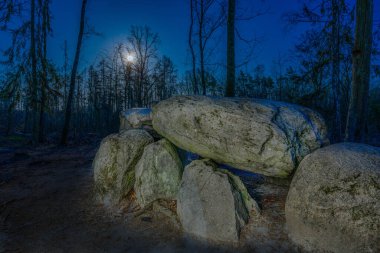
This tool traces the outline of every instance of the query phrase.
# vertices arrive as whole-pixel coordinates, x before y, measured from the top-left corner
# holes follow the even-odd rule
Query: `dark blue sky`
[[[89,0],[88,9],[89,21],[103,36],[88,39],[85,43],[85,50],[82,60],[86,63],[92,63],[104,52],[111,49],[114,44],[125,39],[131,25],[147,25],[160,35],[160,52],[169,56],[180,70],[186,69],[189,62],[187,41],[189,22],[188,0]],[[269,9],[269,13],[263,16],[250,21],[239,22],[240,31],[246,38],[258,37],[261,42],[257,45],[253,59],[253,64],[265,64],[269,67],[273,59],[280,54],[287,53],[297,40],[297,36],[302,28],[296,28],[287,33],[282,18],[284,12],[299,9],[300,5],[300,0],[286,0],[287,5],[283,4],[285,0],[270,0],[264,1],[240,0],[240,7],[244,9],[252,8],[253,2],[257,2],[255,9]],[[53,0],[54,26],[54,58],[59,58],[62,54],[61,49],[64,39],[69,39],[69,47],[74,50],[75,36],[77,31],[80,7],[79,0]],[[239,55],[244,55],[246,47],[238,45],[237,51]],[[217,62],[222,62],[224,54],[222,53],[215,56]],[[224,50],[224,46],[219,49]]]
[[[149,25],[153,31],[158,33],[160,37],[160,53],[169,56],[181,72],[188,68],[189,60],[188,56],[187,39],[189,20],[188,0],[88,0],[87,15],[90,23],[102,36],[92,37],[85,40],[83,53],[81,59],[81,65],[84,66],[96,62],[102,54],[109,52],[115,44],[125,40],[131,25]],[[238,0],[240,8],[247,10],[253,7],[257,9],[269,9],[268,14],[247,22],[240,22],[238,25],[242,34],[249,38],[256,36],[262,41],[257,45],[253,59],[251,64],[264,64],[269,72],[273,60],[277,58],[279,54],[286,55],[296,42],[300,33],[305,29],[306,25],[296,27],[289,31],[285,27],[282,16],[286,11],[299,10],[303,0]],[[63,63],[63,43],[66,38],[69,46],[69,58],[73,55],[76,41],[81,1],[77,0],[52,0],[53,26],[53,37],[50,42],[49,55],[58,64]],[[223,62],[224,52],[224,47],[220,47],[219,53],[215,53],[215,61]],[[5,35],[0,33],[0,41],[6,42],[0,44],[0,48],[4,48],[8,42]],[[238,43],[237,47],[238,57],[245,54],[245,48]],[[378,0],[375,0],[375,19],[378,19],[380,11]]]

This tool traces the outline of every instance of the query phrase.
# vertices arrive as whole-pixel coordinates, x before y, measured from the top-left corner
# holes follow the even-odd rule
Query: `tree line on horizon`
[[[157,102],[177,94],[188,94],[269,99],[295,103],[309,107],[321,113],[325,118],[330,129],[332,142],[347,140],[380,144],[380,87],[369,88],[370,81],[380,76],[380,68],[375,64],[379,53],[377,44],[380,38],[380,28],[372,30],[373,12],[373,0],[357,0],[355,7],[350,7],[345,0],[318,0],[303,5],[303,9],[284,14],[284,20],[291,26],[306,22],[311,26],[300,38],[291,53],[292,57],[281,55],[272,63],[270,75],[263,65],[257,65],[251,70],[246,69],[252,57],[251,50],[257,42],[240,33],[238,23],[250,21],[261,15],[265,15],[265,11],[253,11],[249,13],[240,13],[239,0],[189,0],[189,19],[188,44],[190,59],[190,68],[181,76],[171,59],[159,53],[159,35],[146,26],[132,26],[126,40],[116,44],[110,52],[102,56],[99,61],[88,66],[80,67],[81,47],[86,44],[86,37],[96,34],[86,21],[87,0],[82,0],[81,13],[74,57],[71,63],[66,40],[62,54],[64,62],[61,67],[48,58],[49,38],[52,34],[51,17],[51,0],[31,0],[28,4],[19,0],[5,0],[0,3],[0,30],[12,34],[12,44],[3,51],[2,67],[6,70],[0,77],[0,131],[8,135],[18,131],[30,135],[33,143],[56,142],[67,144],[69,140],[79,139],[91,132],[102,136],[117,130],[120,112],[134,107],[148,107]],[[215,64],[214,54],[217,47],[214,42],[220,40],[220,36],[225,36],[226,62]],[[237,48],[243,44],[247,46],[246,57],[241,63],[235,56]],[[14,20],[19,20],[16,27],[12,26]]]

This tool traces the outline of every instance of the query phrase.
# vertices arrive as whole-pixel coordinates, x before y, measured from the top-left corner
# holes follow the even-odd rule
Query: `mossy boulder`
[[[251,198],[242,182],[239,178],[224,170],[219,169],[215,163],[210,160],[207,159],[203,160],[195,160],[186,167],[182,178],[177,200],[177,212],[183,228],[186,233],[208,240],[222,242],[235,242],[239,240],[239,234],[241,229],[248,221],[251,215],[259,215],[260,211],[256,202]]]
[[[153,142],[153,138],[145,131],[136,129],[110,135],[103,139],[98,150],[93,163],[95,186],[96,192],[104,203],[116,204],[126,197],[133,187],[135,180],[135,167],[143,152],[145,146]]]
[[[177,195],[182,175],[183,169],[181,161],[174,146],[170,142],[165,139],[161,139],[160,141],[150,144],[144,148],[144,151],[142,156],[136,167],[135,173],[136,179],[134,188],[136,193],[137,201],[142,208],[156,200],[162,199],[167,200],[176,200]]]
[[[213,98],[201,96],[178,96],[162,101],[154,106],[152,119],[153,127],[157,132],[177,146],[183,149],[213,160],[221,164],[226,164],[233,167],[273,177],[285,178],[291,175],[303,157],[315,150],[329,143],[327,136],[327,129],[324,121],[319,114],[309,109],[300,106],[279,102],[264,100],[252,99]]]
[[[292,180],[286,203],[286,220],[290,238],[297,244],[303,246],[306,250],[320,252],[380,252],[380,148],[370,146],[362,144],[346,143],[341,143],[320,149],[309,155],[302,161]]]

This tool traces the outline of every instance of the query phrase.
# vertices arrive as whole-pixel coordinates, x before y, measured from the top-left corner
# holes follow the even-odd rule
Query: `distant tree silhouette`
[[[31,0],[30,11],[31,12],[30,17],[31,17],[30,22],[30,54],[32,70],[31,73],[32,77],[32,83],[31,87],[32,97],[31,102],[32,100],[33,115],[32,119],[33,125],[33,139],[36,143],[38,136],[37,111],[37,87],[38,83],[37,76],[37,58],[36,53],[35,32],[35,13],[36,9],[35,4],[35,0]]]
[[[228,7],[227,30],[227,70],[226,87],[225,96],[228,97],[234,97],[235,93],[235,67],[236,69],[235,62],[235,17],[236,13],[235,8],[236,10],[235,4],[236,4],[235,0],[228,0]]]
[[[196,58],[195,51],[193,43],[194,23],[194,1],[192,0],[190,0],[190,24],[188,38],[188,44],[190,49],[192,65],[192,80],[193,92],[194,94],[198,94],[199,93],[198,80],[196,72],[197,71],[196,66]]]
[[[342,124],[342,116],[345,120],[348,104],[341,104],[347,100],[343,92],[349,86],[349,81],[343,82],[347,73],[342,73],[345,62],[352,62],[347,57],[352,46],[351,30],[352,19],[350,14],[350,10],[345,0],[321,0],[319,1],[305,3],[300,11],[288,13],[285,17],[290,24],[304,23],[308,23],[312,24],[313,28],[305,33],[303,37],[296,47],[297,51],[305,56],[301,63],[305,70],[305,77],[310,78],[315,85],[315,95],[308,94],[318,100],[318,91],[321,96],[330,97],[331,109],[331,118],[332,142],[338,142],[342,140],[342,131],[344,131],[344,124]],[[326,93],[322,92],[325,79],[328,79],[329,84]]]
[[[346,141],[364,142],[367,127],[368,107],[368,99],[370,74],[372,43],[373,6],[373,0],[356,0],[356,14],[355,37],[355,41],[352,58],[353,56],[352,82],[350,104],[347,118]]]
[[[70,126],[70,123],[72,111],[72,105],[74,93],[78,67],[80,54],[81,50],[84,31],[85,17],[86,10],[87,0],[82,0],[81,14],[80,21],[80,26],[74,60],[71,73],[70,84],[69,92],[66,106],[65,115],[65,119],[61,137],[61,141],[60,141],[62,145],[66,145],[67,143],[67,139]]]
[[[198,48],[199,65],[200,75],[200,82],[202,90],[202,94],[206,95],[207,88],[206,71],[206,54],[209,49],[209,44],[212,38],[220,27],[225,23],[225,12],[223,6],[216,0],[189,0],[193,1],[190,9],[191,11],[191,16],[194,21],[191,22],[191,31],[194,23],[196,24],[196,38],[195,43],[191,41],[192,36],[189,36],[190,40],[189,43],[193,43],[197,44]],[[193,65],[193,77],[195,81],[197,79],[194,76],[194,63]]]

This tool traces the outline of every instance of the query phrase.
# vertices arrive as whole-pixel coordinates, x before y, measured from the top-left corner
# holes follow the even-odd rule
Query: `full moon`
[[[134,56],[130,54],[129,53],[126,57],[127,61],[129,62],[133,62],[134,60]]]

